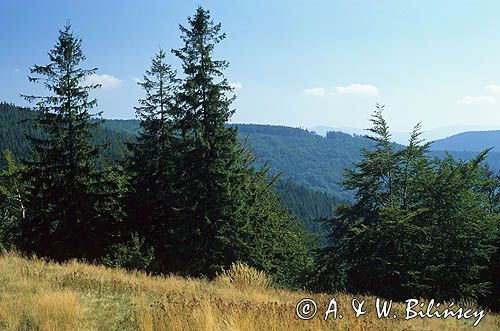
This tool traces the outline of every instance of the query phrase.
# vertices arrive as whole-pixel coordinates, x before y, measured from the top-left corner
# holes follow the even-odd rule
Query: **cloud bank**
[[[341,86],[335,87],[335,92],[339,94],[351,94],[367,96],[378,96],[379,93],[377,87],[369,84],[350,84],[352,85],[345,86]]]
[[[325,96],[326,93],[324,88],[320,87],[316,87],[314,88],[309,88],[304,90],[304,94],[310,96],[321,96],[319,97]]]
[[[102,89],[112,89],[120,87],[123,81],[111,75],[105,74],[100,75],[98,74],[94,74],[86,78],[85,83],[90,85],[91,84],[101,84]]]
[[[500,94],[500,85],[497,85],[491,84],[484,87],[486,91],[490,92],[494,94]]]
[[[242,89],[243,87],[242,83],[240,82],[230,82],[229,85],[231,88],[236,89]]]
[[[495,99],[493,97],[489,96],[466,96],[464,97],[458,101],[459,104],[478,105],[486,105],[495,103]]]

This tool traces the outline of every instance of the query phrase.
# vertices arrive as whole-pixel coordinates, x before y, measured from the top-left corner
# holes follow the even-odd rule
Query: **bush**
[[[124,244],[117,244],[112,246],[111,252],[102,259],[102,263],[107,266],[114,267],[121,267],[130,270],[134,269],[139,270],[147,270],[153,263],[155,256],[153,248],[145,245],[144,238],[141,238],[137,233],[133,233],[130,240]]]
[[[244,263],[238,262],[232,264],[230,268],[221,272],[216,278],[216,282],[234,287],[239,289],[256,288],[262,289],[266,289],[272,286],[272,282],[265,272],[261,271],[249,266]]]

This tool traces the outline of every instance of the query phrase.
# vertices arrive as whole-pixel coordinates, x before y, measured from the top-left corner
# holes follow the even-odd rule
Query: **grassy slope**
[[[39,259],[26,259],[13,254],[6,254],[0,257],[0,329],[17,330],[228,330],[406,330],[471,330],[472,321],[425,319],[406,321],[402,319],[376,319],[373,312],[356,320],[349,309],[351,297],[344,294],[335,295],[341,307],[346,307],[343,319],[323,321],[320,314],[307,322],[295,318],[294,304],[304,297],[314,297],[318,302],[322,314],[330,299],[330,295],[319,295],[247,286],[235,287],[221,280],[211,282],[204,280],[175,277],[152,277],[142,273],[130,272],[75,262],[64,264],[47,263]],[[500,316],[488,313],[476,329],[485,330],[500,330]],[[398,305],[394,311],[403,316],[403,305]],[[368,298],[368,304],[372,306],[373,298]]]

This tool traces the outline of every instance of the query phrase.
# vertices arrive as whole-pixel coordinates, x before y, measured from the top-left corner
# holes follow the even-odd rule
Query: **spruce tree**
[[[182,81],[177,98],[179,105],[179,115],[178,128],[181,139],[177,147],[181,156],[179,162],[181,171],[177,187],[181,190],[178,203],[180,209],[176,216],[176,237],[179,241],[176,245],[179,249],[177,262],[174,268],[193,275],[214,275],[216,271],[235,260],[235,251],[231,247],[232,242],[226,236],[235,234],[234,218],[238,208],[239,201],[234,201],[232,194],[235,179],[233,175],[237,172],[239,155],[236,129],[224,127],[233,112],[230,108],[231,100],[226,94],[232,90],[222,72],[228,65],[226,61],[220,61],[212,59],[215,46],[226,37],[220,30],[222,25],[213,23],[208,12],[199,6],[194,17],[188,19],[189,27],[180,26],[184,46],[172,52],[181,60],[185,76]]]
[[[92,144],[91,128],[99,126],[100,121],[92,121],[91,117],[101,115],[91,113],[97,102],[89,97],[89,93],[99,86],[95,84],[86,84],[86,78],[95,73],[97,69],[84,69],[80,66],[85,57],[81,48],[81,40],[73,35],[68,23],[60,32],[55,46],[48,53],[50,62],[46,65],[35,65],[31,70],[30,81],[43,83],[49,94],[42,96],[24,96],[27,100],[34,103],[34,109],[38,114],[35,123],[41,134],[29,137],[34,148],[31,160],[27,161],[25,177],[30,186],[26,204],[26,216],[21,225],[23,242],[21,247],[26,251],[60,260],[71,258],[79,258],[94,259],[101,256],[112,239],[115,223],[121,216],[120,206],[115,198],[116,185],[103,172],[96,169],[96,159],[100,150]]]
[[[146,72],[140,84],[144,90],[146,95],[144,99],[139,100],[140,106],[136,108],[137,116],[140,120],[140,134],[134,143],[129,144],[130,156],[127,167],[129,178],[126,202],[128,218],[127,229],[136,233],[143,238],[145,246],[154,247],[157,257],[156,266],[159,271],[163,271],[163,266],[169,264],[169,249],[168,244],[171,240],[169,236],[168,223],[172,217],[172,200],[171,193],[174,189],[173,185],[173,176],[175,172],[175,160],[172,145],[177,136],[174,124],[175,104],[175,97],[178,83],[176,73],[166,61],[166,53],[161,49],[152,60],[151,67]]]
[[[199,6],[194,17],[188,19],[189,27],[180,26],[183,47],[172,51],[181,61],[184,74],[176,97],[177,101],[175,128],[179,139],[172,145],[176,158],[175,192],[172,223],[172,257],[171,270],[185,274],[213,276],[222,269],[237,261],[246,262],[257,268],[267,271],[273,276],[282,275],[296,267],[303,268],[307,261],[303,248],[303,238],[292,228],[294,222],[280,204],[279,200],[272,192],[272,179],[268,177],[266,169],[257,170],[253,167],[253,154],[239,142],[236,128],[225,125],[235,111],[230,107],[234,97],[230,96],[232,90],[223,74],[229,62],[213,59],[215,46],[226,37],[221,31],[221,24],[215,24],[207,11]]]

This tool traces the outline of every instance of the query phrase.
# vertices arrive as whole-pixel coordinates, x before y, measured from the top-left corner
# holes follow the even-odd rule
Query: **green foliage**
[[[500,155],[486,150],[478,155],[465,152],[452,153],[468,161],[457,160],[445,152],[429,152],[430,144],[420,140],[420,125],[415,126],[407,147],[392,143],[388,126],[382,115],[383,107],[377,105],[369,138],[330,131],[325,138],[303,129],[257,125],[227,125],[234,111],[231,107],[234,96],[224,74],[229,62],[214,59],[215,48],[225,37],[220,24],[215,24],[207,11],[199,7],[186,26],[180,26],[182,46],[172,52],[181,62],[182,74],[180,78],[167,62],[166,52],[159,50],[140,84],[146,94],[136,109],[139,121],[110,121],[102,127],[99,115],[90,114],[96,103],[88,94],[98,85],[85,85],[86,80],[96,69],[84,70],[79,65],[84,59],[80,39],[74,37],[68,25],[61,31],[56,45],[49,53],[50,64],[32,67],[30,81],[42,82],[48,91],[46,96],[24,96],[35,105],[33,111],[0,102],[0,150],[10,148],[0,166],[0,248],[18,247],[27,252],[62,260],[74,257],[98,261],[107,265],[165,273],[213,277],[233,265],[219,277],[235,284],[239,281],[263,284],[275,284],[292,288],[314,286],[319,290],[371,293],[390,298],[431,297],[440,300],[471,298],[499,309],[500,273],[500,178],[494,171],[500,169]],[[321,248],[316,262],[312,253],[320,233],[329,232],[327,245]],[[341,188],[342,171],[354,162],[354,168],[347,171]],[[487,159],[493,170],[483,165]],[[324,226],[315,221],[324,218]]]
[[[322,223],[317,220],[324,218],[330,218],[334,216],[334,209],[344,202],[336,197],[324,192],[312,189],[306,186],[298,184],[288,179],[282,179],[277,182],[275,187],[278,195],[280,195],[282,203],[289,213],[293,215],[304,224],[304,227],[308,230],[315,233],[323,233],[325,230]]]
[[[172,192],[176,189],[173,185],[177,157],[174,153],[173,142],[176,134],[173,121],[175,98],[178,82],[176,74],[166,62],[166,53],[161,49],[153,58],[151,68],[147,70],[141,83],[146,95],[144,99],[139,100],[140,106],[136,108],[137,115],[140,120],[140,130],[136,140],[128,145],[130,152],[130,156],[127,160],[128,187],[125,202],[127,215],[126,232],[134,231],[144,238],[146,244],[155,248],[157,261],[155,263],[161,273],[167,270],[163,267],[170,262],[169,257],[171,253],[170,243],[172,242],[170,222],[173,216],[173,201]]]
[[[85,59],[81,49],[81,40],[73,36],[68,24],[59,34],[56,45],[49,52],[50,63],[44,66],[36,65],[31,69],[30,81],[43,83],[48,92],[47,96],[24,96],[27,100],[34,103],[37,116],[34,121],[40,134],[29,136],[33,147],[31,160],[26,162],[25,179],[30,187],[26,199],[26,216],[21,223],[21,248],[26,251],[60,260],[71,258],[84,258],[92,260],[102,256],[112,240],[114,228],[121,217],[121,208],[116,198],[118,187],[105,172],[96,168],[97,158],[100,152],[98,147],[92,144],[92,135],[91,128],[99,126],[99,122],[92,120],[90,111],[96,104],[96,99],[89,99],[89,93],[99,85],[85,85],[85,79],[95,73],[96,69],[85,70],[80,67],[80,63]]]
[[[234,112],[230,107],[233,97],[228,96],[232,90],[223,74],[228,65],[226,61],[212,59],[215,46],[226,37],[221,31],[221,25],[213,23],[208,12],[200,7],[193,18],[188,19],[189,27],[181,27],[183,46],[173,52],[181,60],[184,74],[178,95],[179,120],[177,125],[181,139],[177,147],[181,172],[176,185],[179,189],[180,202],[175,216],[179,232],[174,234],[179,249],[174,256],[176,269],[188,274],[213,276],[219,271],[237,261],[245,262],[252,266],[265,271],[280,282],[290,281],[290,277],[283,277],[303,267],[301,259],[306,259],[302,238],[293,229],[293,221],[280,204],[272,188],[273,180],[268,177],[268,167],[254,168],[253,163],[255,159],[251,150],[239,144],[236,128],[224,126]]]
[[[390,134],[386,123],[382,116],[383,106],[379,106],[372,118],[374,149],[364,151],[362,160],[346,174],[345,187],[356,191],[354,204],[338,208],[338,217],[328,220],[330,245],[321,251],[319,260],[320,272],[318,281],[328,281],[339,289],[357,293],[371,293],[395,299],[403,299],[409,297],[431,297],[440,300],[471,298],[483,298],[489,291],[489,282],[481,277],[481,272],[488,268],[494,248],[494,242],[498,235],[497,229],[498,213],[492,212],[483,192],[478,189],[479,180],[484,173],[481,165],[486,155],[485,151],[469,162],[457,161],[450,156],[443,159],[431,159],[428,155],[429,144],[419,140],[420,126],[416,126],[411,136],[408,147],[396,151],[390,143]]]
[[[480,173],[476,185],[476,190],[482,195],[484,205],[489,212],[496,216],[497,233],[500,234],[500,173],[496,173],[487,167],[485,167],[480,169]],[[488,269],[483,272],[482,279],[491,283],[491,287],[490,292],[480,303],[488,306],[496,311],[500,311],[500,236],[498,234],[495,244],[495,252],[490,261]]]
[[[155,260],[155,255],[153,247],[149,246],[145,243],[145,239],[140,237],[137,233],[132,233],[130,236],[130,240],[124,243],[119,243],[111,245],[110,251],[101,261],[104,265],[112,267],[121,267],[130,270],[150,270]]]
[[[19,231],[20,221],[25,218],[26,209],[25,204],[25,198],[27,189],[26,184],[22,179],[23,166],[16,161],[12,153],[8,150],[4,152],[4,159],[6,163],[6,167],[0,171],[0,249],[12,249],[19,241]]]

